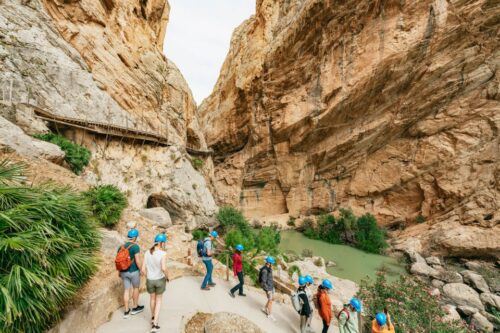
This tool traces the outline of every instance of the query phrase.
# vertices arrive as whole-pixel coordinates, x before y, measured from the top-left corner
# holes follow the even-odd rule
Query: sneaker
[[[235,296],[233,292],[229,291],[229,295],[233,298],[235,298]]]
[[[208,286],[206,287],[203,288],[202,286],[201,290],[209,291],[210,289]]]
[[[266,309],[264,308],[262,308],[261,311],[267,316],[269,316]]]
[[[239,296],[243,296],[243,297],[248,295],[244,294],[246,293],[243,293],[239,294]]]
[[[124,316],[123,317],[124,319],[128,319],[130,315],[131,310],[129,309],[128,311],[124,312]]]
[[[140,313],[144,311],[144,306],[142,306],[138,305],[137,307],[132,309],[131,311],[131,315],[134,315]]]
[[[276,321],[275,317],[271,314],[270,313],[267,317],[273,321],[275,322]]]
[[[211,282],[213,283],[208,283],[208,286],[212,287],[216,286],[216,283]]]
[[[150,332],[155,333],[153,332],[158,332],[160,331],[160,327],[157,325],[152,325],[152,328]]]

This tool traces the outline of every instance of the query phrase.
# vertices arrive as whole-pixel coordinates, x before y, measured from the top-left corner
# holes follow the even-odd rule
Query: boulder
[[[446,283],[462,283],[463,279],[461,275],[457,272],[449,270],[439,269],[438,274],[433,276],[433,277]]]
[[[459,314],[456,309],[456,307],[450,304],[448,304],[442,307],[443,311],[447,314],[443,317],[443,321],[446,322],[451,322],[459,320],[461,320],[461,318]]]
[[[443,294],[458,306],[460,305],[471,306],[476,308],[480,310],[484,310],[484,307],[482,303],[478,293],[473,289],[467,285],[460,283],[451,283],[443,285]]]
[[[427,264],[432,265],[441,265],[440,259],[434,256],[430,256],[432,257],[428,257],[424,260],[426,260]]]
[[[439,297],[440,295],[441,294],[439,289],[437,288],[435,288],[430,291],[430,295],[435,297]]]
[[[467,306],[459,306],[458,305],[457,310],[463,317],[468,317],[478,312],[479,310],[473,307]]]
[[[243,333],[264,333],[258,326],[249,320],[241,316],[237,315],[233,313],[224,312],[214,313],[214,315],[206,321],[204,328],[204,333],[232,333],[236,332]]]
[[[436,288],[441,288],[446,284],[443,281],[435,279],[434,278],[431,282],[431,285]]]
[[[500,309],[500,296],[497,295],[492,293],[486,292],[488,293],[482,293],[480,296],[480,298],[484,305],[498,309]]]
[[[327,260],[325,265],[327,266],[325,267],[336,267],[337,265],[334,261],[328,260]]]
[[[412,250],[408,250],[406,251],[405,252],[406,256],[407,256],[411,263],[426,263],[425,259],[417,252]]]
[[[483,315],[478,312],[472,315],[471,324],[477,331],[482,332],[492,332],[494,331],[494,327],[492,323],[487,320]]]
[[[425,263],[425,261],[419,261],[421,262],[416,262],[411,265],[410,272],[413,274],[424,276],[428,276],[426,277],[432,276],[432,277],[436,276],[440,273],[439,272]]]
[[[465,265],[467,268],[467,269],[476,271],[480,269],[481,268],[481,264],[479,262],[473,261],[467,261],[465,264]]]
[[[101,251],[104,256],[109,258],[113,258],[116,254],[119,247],[125,243],[125,238],[116,231],[113,230],[101,229],[102,238],[101,245]]]
[[[140,210],[139,213],[142,216],[152,221],[152,224],[161,227],[168,227],[172,225],[172,221],[169,212],[162,207],[155,207],[153,208],[148,208]]]
[[[461,272],[461,273],[464,279],[464,282],[468,284],[477,290],[484,293],[488,293],[490,290],[488,285],[484,278],[479,274],[475,272],[468,270],[464,271]]]

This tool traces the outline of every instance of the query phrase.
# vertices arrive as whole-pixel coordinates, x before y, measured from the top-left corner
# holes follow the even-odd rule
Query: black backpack
[[[264,269],[267,269],[266,266],[264,266],[260,268],[259,273],[258,279],[259,285],[262,285],[263,281],[263,273]]]

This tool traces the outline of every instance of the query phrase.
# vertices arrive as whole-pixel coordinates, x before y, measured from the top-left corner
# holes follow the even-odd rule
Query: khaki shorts
[[[162,279],[152,280],[147,279],[146,284],[146,288],[148,293],[151,294],[155,294],[160,295],[158,294],[163,294],[166,288],[166,278],[160,278]]]

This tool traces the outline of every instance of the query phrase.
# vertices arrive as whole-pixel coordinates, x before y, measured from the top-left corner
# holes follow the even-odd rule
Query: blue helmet
[[[235,247],[236,250],[240,251],[240,252],[244,250],[244,248],[242,244],[237,244]]]
[[[127,234],[127,236],[129,239],[133,239],[138,237],[139,236],[139,232],[138,230],[134,228],[135,229],[130,229]]]
[[[304,286],[307,282],[307,278],[303,276],[301,276],[298,278],[298,282],[299,286]]]
[[[312,276],[311,275],[307,275],[305,276],[306,280],[307,283],[312,284],[314,283],[314,280]]]
[[[218,235],[217,231],[214,230],[210,232],[210,235],[215,238],[219,237],[218,236]]]
[[[383,313],[377,313],[375,317],[376,320],[379,326],[383,326],[384,325],[387,323],[387,318],[385,314]]]
[[[162,233],[155,235],[155,237],[154,242],[157,243],[163,243],[167,242],[167,238],[166,234]]]
[[[329,289],[333,289],[333,286],[330,280],[326,279],[324,279],[321,284],[324,288]]]
[[[361,302],[359,299],[352,297],[349,303],[356,311],[357,312],[361,312],[362,307]]]
[[[268,256],[265,258],[265,262],[270,264],[273,265],[274,265],[276,261],[275,260],[272,256]]]

